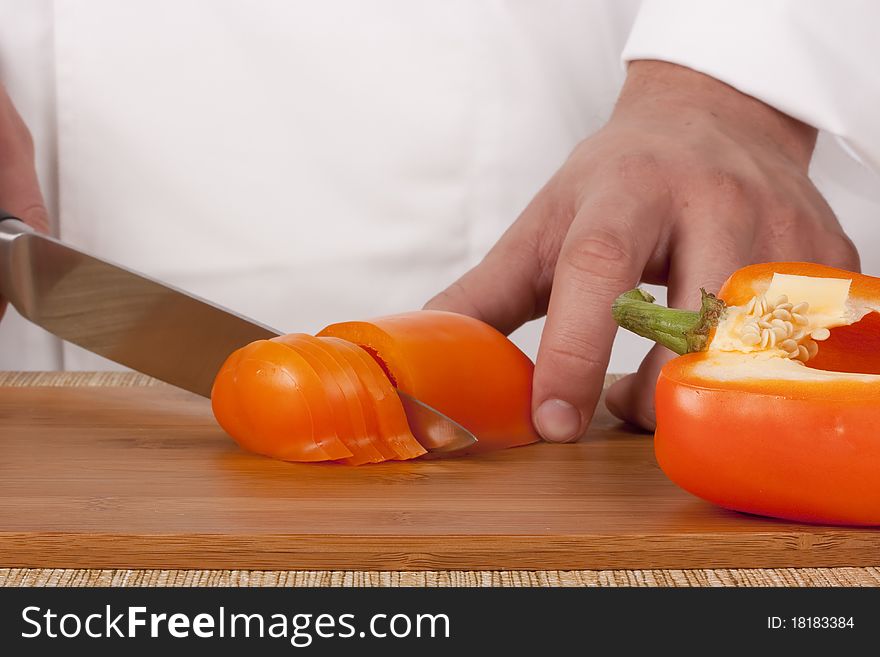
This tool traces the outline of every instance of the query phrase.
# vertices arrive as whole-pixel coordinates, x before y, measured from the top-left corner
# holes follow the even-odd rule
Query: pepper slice
[[[423,455],[427,452],[416,440],[409,428],[403,407],[392,385],[378,364],[363,351],[356,346],[344,340],[331,337],[318,337],[349,362],[358,374],[366,395],[365,407],[373,411],[376,422],[377,434],[382,442],[380,449],[384,448],[391,451],[386,458],[404,460]]]
[[[253,343],[231,354],[216,378],[211,400],[218,421],[243,448],[278,458],[303,461],[342,460],[349,464],[410,459],[423,455],[425,451],[412,434],[396,386],[462,423],[479,438],[478,450],[498,449],[538,441],[530,420],[532,362],[504,336],[478,320],[450,313],[418,311],[369,321],[330,326],[317,337],[295,334]]]
[[[349,322],[330,325],[318,333],[318,337],[338,337],[360,346],[376,360],[395,386],[449,416],[477,436],[479,443],[470,451],[477,452],[529,444],[540,440],[531,423],[531,384],[534,363],[505,336],[490,326],[473,318],[443,311],[420,311],[383,317],[367,322]]]
[[[212,407],[215,417],[227,433],[231,436],[243,447],[247,449],[248,438],[253,432],[251,423],[245,418],[243,410],[236,387],[237,378],[236,372],[247,350],[243,348],[233,353],[224,363],[214,380],[211,397]]]
[[[337,434],[353,455],[343,462],[354,465],[384,461],[385,457],[373,444],[373,438],[367,429],[362,406],[362,400],[358,390],[360,384],[356,378],[349,376],[352,368],[341,365],[333,351],[326,348],[321,340],[307,334],[288,334],[271,340],[288,346],[306,359],[322,380],[323,388],[332,407]]]
[[[284,460],[309,461],[337,460],[351,457],[352,453],[336,435],[332,407],[324,395],[322,381],[305,359],[287,346],[266,340],[261,340],[250,344],[235,353],[222,368],[213,386],[212,407],[218,422],[243,448]]]
[[[694,494],[725,508],[799,521],[837,524],[880,525],[880,441],[877,436],[880,410],[880,279],[819,265],[803,263],[769,263],[739,269],[722,288],[709,321],[705,303],[702,314],[661,308],[631,292],[617,300],[614,312],[621,324],[670,346],[683,345],[680,356],[664,365],[657,384],[655,450],[659,465],[673,481]],[[678,338],[700,334],[706,338],[696,348]]]

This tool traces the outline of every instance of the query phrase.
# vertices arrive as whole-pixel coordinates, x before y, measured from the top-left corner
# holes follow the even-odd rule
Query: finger
[[[49,228],[48,215],[40,189],[35,167],[34,149],[31,135],[4,89],[0,88],[0,207],[17,216],[37,230],[47,232]]]
[[[807,224],[819,227],[818,235],[815,230],[810,234],[804,236],[802,241],[807,241],[812,255],[811,261],[855,272],[861,272],[860,256],[855,245],[843,229],[834,211],[822,195],[809,180],[805,180],[800,208],[806,208],[797,217],[799,225]],[[813,221],[803,221],[810,218]]]
[[[0,207],[19,218],[38,231],[48,232],[49,228],[48,216],[40,189],[35,167],[33,144],[29,133],[5,91],[0,87]],[[5,313],[6,302],[0,297],[0,320]]]
[[[736,226],[750,225],[749,219],[742,221],[732,218],[720,224],[696,226],[676,236],[668,282],[668,306],[695,310],[700,308],[701,288],[716,292],[731,273],[750,262],[752,236],[736,230]],[[654,392],[660,371],[665,363],[677,354],[658,345],[649,352],[636,373],[617,382],[609,389],[606,398],[606,407],[617,417],[648,430],[654,430],[656,422]],[[751,210],[743,209],[747,215]]]
[[[807,198],[813,205],[778,205],[764,212],[765,219],[761,222],[755,242],[754,260],[766,262],[808,261],[853,271],[860,271],[860,259],[854,244],[844,232],[832,210],[817,193]]]
[[[652,432],[657,424],[653,402],[654,384],[664,364],[677,355],[661,345],[655,345],[642,360],[637,372],[626,376],[614,383],[607,392],[605,400],[606,407],[615,416],[629,423]]]
[[[425,309],[444,310],[466,314],[486,322],[505,334],[510,333],[525,322],[543,315],[546,309],[551,277],[547,263],[549,254],[556,253],[553,244],[561,241],[557,236],[567,228],[568,222],[549,201],[553,184],[552,180],[536,197],[481,262],[425,304]]]
[[[534,423],[540,434],[548,441],[564,442],[579,438],[588,426],[600,394],[616,327],[610,312],[612,301],[616,296],[637,284],[647,261],[658,241],[660,219],[667,209],[663,198],[627,189],[603,192],[584,202],[567,235],[556,266],[547,318],[538,353],[533,388]]]
[[[833,210],[821,194],[815,189],[817,198],[812,206],[820,211],[819,222],[828,228],[829,233],[823,238],[812,240],[816,251],[815,260],[820,263],[854,272],[861,272],[861,266],[859,253],[854,243],[845,232]]]
[[[815,261],[819,263],[853,272],[861,272],[861,266],[859,253],[851,239],[840,228],[840,232],[835,232],[815,241]]]

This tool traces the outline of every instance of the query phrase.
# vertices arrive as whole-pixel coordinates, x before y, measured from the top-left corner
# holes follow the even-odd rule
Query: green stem
[[[708,345],[710,332],[718,324],[726,305],[714,295],[702,290],[702,302],[700,312],[668,308],[654,303],[654,297],[644,290],[637,288],[619,296],[612,305],[612,314],[618,325],[641,336],[648,338],[679,354],[705,350]]]

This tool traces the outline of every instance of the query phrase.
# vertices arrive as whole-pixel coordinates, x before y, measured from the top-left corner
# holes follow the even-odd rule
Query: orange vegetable
[[[363,402],[361,398],[363,385],[348,367],[348,362],[333,350],[325,346],[321,340],[305,334],[292,334],[273,339],[295,350],[303,356],[321,378],[324,391],[333,406],[333,415],[336,426],[337,433],[353,455],[344,462],[355,465],[386,460],[387,456],[380,445],[377,432],[368,430],[364,413]]]
[[[673,481],[694,494],[726,508],[805,522],[865,525],[880,525],[880,279],[817,265],[801,263],[772,263],[742,268],[726,282],[719,294],[723,307],[709,297],[702,315],[660,308],[630,293],[616,303],[615,314],[622,324],[665,343],[674,342],[668,335],[703,335],[703,346],[665,364],[657,384],[655,450],[659,465]],[[660,313],[664,318],[663,331],[657,332]]]
[[[300,461],[318,461],[349,458],[353,455],[336,434],[334,414],[320,378],[305,359],[291,348],[277,342],[261,340],[237,350],[225,363],[218,374],[212,390],[212,408],[222,427],[236,439],[243,448],[280,459]],[[287,436],[297,436],[297,440],[287,440]]]
[[[426,453],[411,433],[395,386],[457,420],[478,437],[477,452],[520,445],[538,441],[530,420],[532,362],[514,345],[497,331],[477,320],[450,313],[416,311],[365,322],[354,322],[329,326],[316,337],[298,333],[255,342],[234,352],[219,371],[212,392],[212,406],[218,422],[243,448],[277,458],[296,461],[339,460],[351,464],[411,459]]]
[[[528,444],[540,440],[531,424],[531,384],[533,365],[529,358],[502,334],[479,320],[453,313],[438,311],[419,311],[380,318],[369,322],[349,322],[331,325],[317,335],[337,337],[358,345],[375,358],[395,386],[449,416],[476,435],[479,441],[473,451],[483,451]]]

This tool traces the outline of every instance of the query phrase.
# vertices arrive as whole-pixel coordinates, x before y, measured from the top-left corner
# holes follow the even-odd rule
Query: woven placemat
[[[0,386],[25,387],[134,387],[166,385],[160,381],[143,374],[132,372],[81,372],[77,371],[63,372],[48,372],[28,371],[26,372],[0,372]]]
[[[105,586],[148,587],[194,587],[217,586],[274,587],[511,587],[729,587],[737,586],[790,587],[880,586],[880,568],[867,568],[796,569],[641,570],[589,571],[452,571],[361,572],[335,571],[151,570],[0,569],[0,587],[31,586],[58,586],[81,587]]]
[[[646,570],[512,571],[408,571],[398,572],[350,571],[151,570],[113,570],[0,568],[0,587],[31,586],[129,586],[133,587],[186,586],[322,587],[341,586],[389,587],[402,586],[430,587],[472,586],[520,587],[543,586],[611,586],[649,587],[728,586],[808,586],[817,587],[840,586],[880,586],[880,567],[849,568],[836,568]],[[166,385],[145,375],[126,372],[0,372],[0,386],[139,386]],[[606,385],[618,379],[622,375],[608,375]]]

